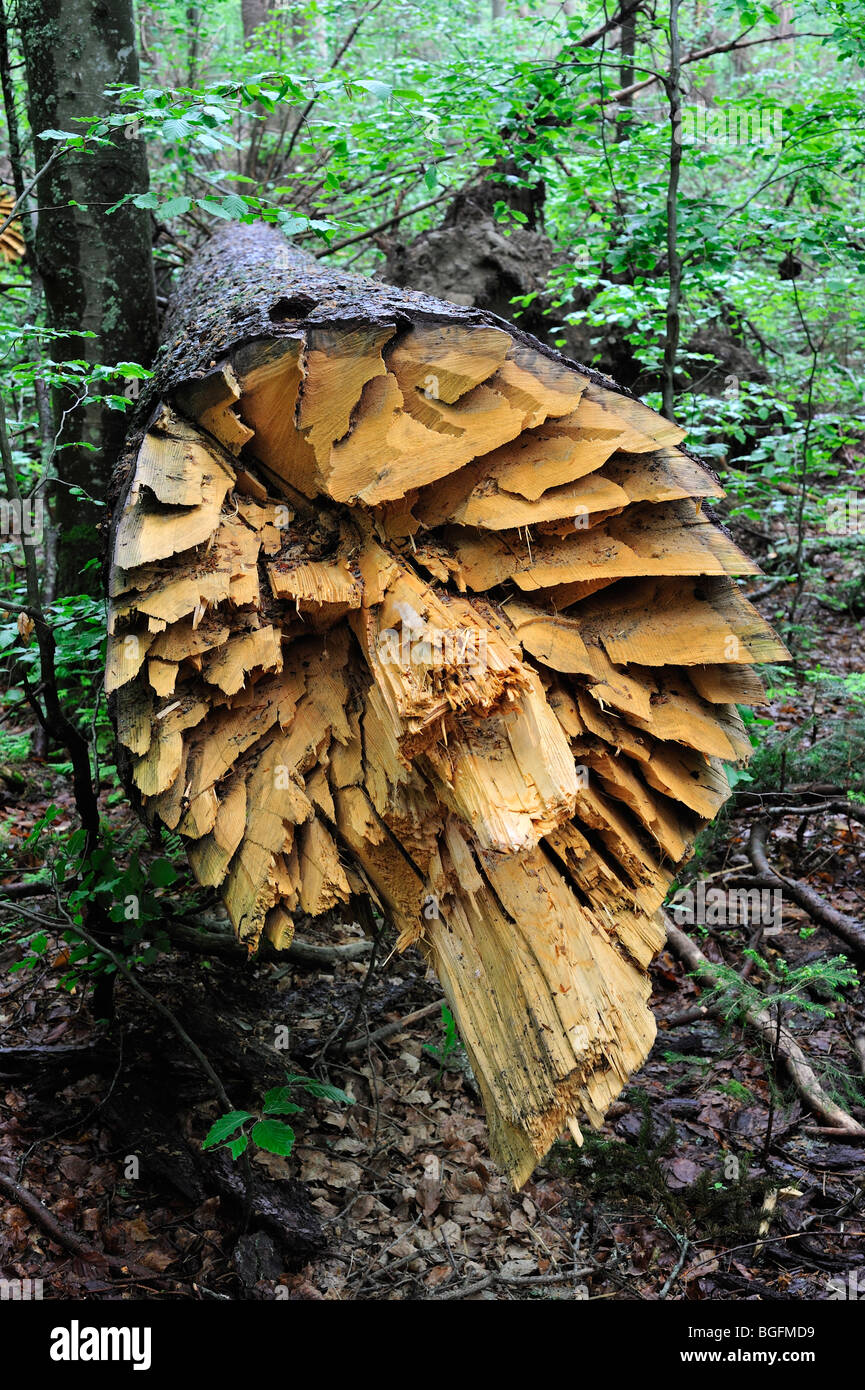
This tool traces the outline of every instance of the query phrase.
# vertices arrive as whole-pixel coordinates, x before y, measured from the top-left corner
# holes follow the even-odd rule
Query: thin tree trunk
[[[0,79],[8,134],[9,156],[16,201],[22,200],[21,224],[31,285],[27,314],[28,321],[35,322],[42,304],[44,289],[36,264],[35,229],[25,198],[25,173],[9,46],[9,23],[4,0],[0,0]],[[41,461],[43,470],[40,491],[44,490],[52,463],[54,430],[50,394],[44,382],[37,378],[34,388],[38,417]],[[56,589],[56,528],[53,522],[44,528],[45,551],[42,576],[42,600],[47,605],[53,601]],[[32,351],[38,361],[43,355],[41,343],[34,342]],[[45,734],[39,729],[35,746],[37,750]]]
[[[620,103],[621,109],[629,113],[633,105],[633,94],[627,91],[634,81],[634,60],[636,36],[636,10],[633,10],[622,19],[620,43],[620,86],[627,92]],[[630,129],[630,114],[616,121],[615,136],[617,143],[627,139]]]
[[[37,266],[44,285],[49,327],[65,335],[54,344],[53,357],[114,364],[128,360],[150,365],[157,342],[157,316],[148,213],[129,204],[107,217],[106,210],[128,194],[145,192],[149,182],[144,144],[122,132],[109,146],[63,157],[41,182],[35,244]],[[19,16],[29,89],[30,118],[38,163],[52,147],[38,138],[45,129],[79,130],[78,119],[109,113],[115,104],[104,93],[108,84],[138,82],[132,0],[96,7],[91,0],[20,0]],[[83,565],[100,552],[98,527],[105,515],[100,503],[126,428],[123,414],[95,404],[68,414],[75,398],[61,392],[54,400],[55,428],[62,426],[61,444],[82,445],[60,450],[55,505],[59,533],[58,590],[61,594],[97,588],[96,574],[82,574]]]
[[[187,84],[191,87],[196,85],[198,78],[199,50],[199,29],[202,17],[201,6],[194,4],[188,4],[186,10],[186,19],[188,39],[188,66]]]
[[[271,0],[242,0],[241,11],[244,39],[245,43],[249,43],[256,31],[268,17],[271,11]]]
[[[681,165],[681,114],[680,67],[681,53],[678,26],[678,15],[680,0],[670,0],[670,68],[666,83],[670,112],[670,160],[667,195],[667,249],[669,288],[667,305],[662,384],[663,413],[670,421],[675,419],[674,407],[675,395],[674,380],[680,332],[680,307],[682,264],[678,249],[678,194]]]

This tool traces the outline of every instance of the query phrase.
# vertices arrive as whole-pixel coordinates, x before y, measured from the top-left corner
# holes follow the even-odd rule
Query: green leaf
[[[197,206],[203,210],[223,219],[228,220],[232,220],[232,214],[226,210],[222,203],[210,198],[197,199]]]
[[[336,1103],[350,1105],[355,1103],[354,1099],[343,1090],[333,1085],[300,1075],[287,1075],[288,1086],[299,1086],[312,1096],[318,1098],[330,1099]]]
[[[161,205],[158,209],[160,216],[167,218],[184,214],[189,211],[192,205],[192,199],[186,196],[178,196]]]
[[[252,1140],[261,1148],[276,1155],[287,1156],[292,1152],[295,1140],[294,1131],[286,1124],[277,1120],[260,1120],[253,1128],[251,1132]]]
[[[202,1143],[202,1148],[206,1149],[223,1142],[243,1124],[253,1117],[252,1112],[240,1111],[233,1111],[222,1116],[215,1121]]]
[[[239,1138],[229,1141],[227,1146],[231,1153],[232,1157],[235,1161],[244,1153],[248,1146],[249,1141],[247,1135],[241,1135]]]
[[[239,195],[234,193],[230,193],[222,198],[222,206],[229,216],[235,218],[240,218],[249,215],[250,211],[250,205]]]
[[[290,1086],[271,1088],[264,1096],[262,1108],[264,1114],[293,1114],[302,1112],[302,1108],[290,1100]]]
[[[353,80],[351,85],[367,92],[372,95],[381,99],[389,99],[393,93],[393,89],[390,84],[374,79]]]
[[[178,875],[174,866],[168,859],[155,859],[150,868],[150,882],[157,887],[167,887],[175,882]]]

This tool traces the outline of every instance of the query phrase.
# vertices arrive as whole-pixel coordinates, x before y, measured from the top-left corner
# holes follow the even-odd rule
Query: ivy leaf
[[[254,1142],[261,1148],[271,1153],[282,1156],[288,1156],[292,1151],[295,1140],[295,1135],[291,1127],[281,1121],[268,1119],[259,1121],[252,1129],[251,1136]]]
[[[252,1112],[240,1111],[233,1111],[222,1116],[215,1121],[202,1143],[202,1148],[206,1149],[223,1142],[231,1135],[244,1123],[253,1117]]]

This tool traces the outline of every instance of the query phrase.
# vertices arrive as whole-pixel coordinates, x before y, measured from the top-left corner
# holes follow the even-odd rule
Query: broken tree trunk
[[[519,1186],[565,1126],[595,1125],[653,1044],[647,966],[665,938],[657,914],[677,864],[730,792],[722,763],[746,760],[750,750],[735,704],[763,698],[751,662],[783,658],[785,650],[729,577],[756,569],[707,515],[703,500],[722,495],[715,478],[679,447],[683,432],[604,378],[578,367],[492,316],[324,268],[264,227],[230,228],[201,251],[182,280],[149,404],[118,472],[110,574],[111,618],[107,678],[119,743],[144,812],[183,836],[199,883],[219,886],[239,938],[253,951],[262,937],[287,947],[297,912],[314,917],[367,892],[399,927],[401,947],[417,942],[441,979],[484,1096],[495,1153]]]

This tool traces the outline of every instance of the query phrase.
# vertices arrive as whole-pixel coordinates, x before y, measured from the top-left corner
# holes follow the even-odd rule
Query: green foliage
[[[692,1238],[717,1236],[745,1240],[756,1234],[762,1201],[772,1180],[749,1175],[750,1157],[746,1152],[738,1160],[738,1179],[723,1179],[723,1154],[719,1158],[718,1167],[705,1168],[693,1182],[681,1188],[672,1188],[667,1181],[668,1167],[675,1157],[678,1138],[674,1125],[657,1138],[654,1133],[649,1097],[644,1092],[629,1090],[627,1096],[643,1113],[638,1135],[629,1140],[605,1139],[588,1133],[581,1148],[572,1141],[558,1142],[553,1152],[553,1165],[573,1180],[591,1201],[649,1216]]]
[[[443,1034],[441,1045],[423,1044],[423,1050],[431,1055],[440,1066],[439,1077],[442,1071],[456,1065],[460,1070],[467,1059],[458,1032],[455,1019],[447,1005],[443,1003],[441,1007],[441,1022]]]
[[[169,948],[169,939],[161,924],[166,908],[164,891],[177,881],[177,871],[169,859],[159,858],[148,863],[115,833],[105,826],[99,844],[85,857],[85,832],[80,829],[64,835],[51,828],[62,813],[57,804],[51,804],[34,826],[26,842],[26,848],[45,856],[45,865],[70,926],[61,934],[66,946],[66,964],[58,978],[58,987],[70,991],[94,984],[98,978],[116,972],[114,962],[83,938],[75,928],[86,924],[95,910],[118,928],[113,950],[129,965],[148,965]],[[30,954],[10,966],[11,973],[35,966],[46,948],[35,949],[33,941],[41,941],[41,932],[29,939]],[[0,933],[19,936],[27,921],[16,922],[13,911]],[[142,832],[136,832],[140,844]]]
[[[748,770],[753,787],[758,790],[776,790],[785,786],[812,782],[831,783],[860,795],[865,791],[865,677],[861,672],[839,677],[819,667],[803,672],[804,688],[795,697],[799,708],[811,709],[812,714],[787,731],[778,730],[771,722],[756,726],[764,731]]]
[[[351,1105],[355,1101],[344,1090],[331,1084],[301,1075],[286,1073],[286,1085],[267,1090],[259,1112],[234,1111],[222,1116],[213,1124],[202,1142],[202,1148],[206,1149],[222,1145],[227,1148],[235,1160],[245,1153],[251,1140],[253,1146],[279,1156],[288,1157],[293,1149],[296,1135],[290,1125],[276,1116],[301,1114],[305,1107],[292,1099],[292,1093],[303,1092],[311,1098],[328,1100],[338,1105]],[[249,1121],[254,1121],[248,1134],[246,1128]]]
[[[737,971],[723,963],[711,963],[711,969],[716,981],[704,996],[704,1002],[708,1007],[717,1009],[728,1024],[744,1022],[749,1014],[770,1008],[778,1012],[788,1008],[820,1017],[835,1016],[831,1007],[811,997],[809,991],[817,990],[835,1003],[843,1000],[843,990],[858,986],[857,972],[843,955],[798,966],[790,966],[779,956],[771,963],[756,951],[746,947],[743,954],[758,966],[760,975],[743,978]],[[758,977],[762,977],[773,988],[763,988]]]
[[[5,762],[13,763],[26,761],[30,754],[32,737],[31,732],[17,733],[12,733],[6,730],[0,729],[0,763]]]

